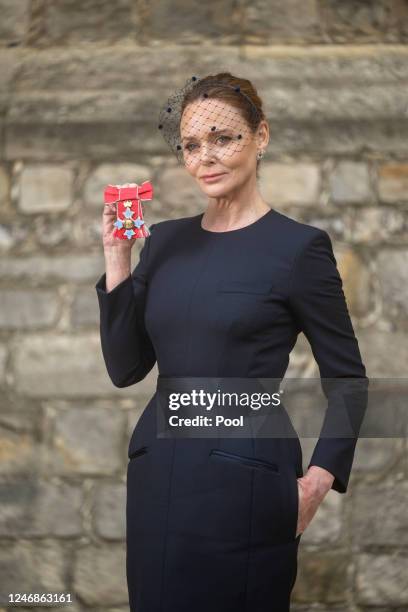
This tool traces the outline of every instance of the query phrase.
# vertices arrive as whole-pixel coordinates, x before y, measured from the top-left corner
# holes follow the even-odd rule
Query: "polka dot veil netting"
[[[256,106],[239,86],[231,85],[212,77],[206,77],[202,80],[196,76],[192,76],[183,87],[175,91],[160,110],[158,121],[158,127],[163,137],[181,165],[192,166],[209,159],[224,160],[240,152],[253,141],[256,130],[262,118]]]

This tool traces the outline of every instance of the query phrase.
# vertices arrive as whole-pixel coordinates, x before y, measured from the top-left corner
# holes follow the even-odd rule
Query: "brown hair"
[[[194,87],[185,94],[182,102],[180,116],[181,116],[186,106],[200,98],[204,89],[208,97],[221,100],[229,104],[240,111],[241,115],[246,121],[250,130],[254,134],[259,126],[260,122],[266,119],[262,106],[262,101],[254,85],[247,79],[240,78],[233,75],[229,72],[224,72],[213,75],[209,75],[200,79]],[[259,179],[258,171],[260,160],[257,160],[257,171],[256,175]]]

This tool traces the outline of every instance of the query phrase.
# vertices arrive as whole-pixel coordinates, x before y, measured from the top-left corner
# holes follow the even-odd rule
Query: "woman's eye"
[[[222,135],[218,137],[217,140],[222,140],[222,141],[224,144],[230,141],[231,139],[231,137],[224,135]],[[196,146],[195,143],[189,143],[183,148],[186,150],[190,152],[192,152],[193,149],[191,148]]]

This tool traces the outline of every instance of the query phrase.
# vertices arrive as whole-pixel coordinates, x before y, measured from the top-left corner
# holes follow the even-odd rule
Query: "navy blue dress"
[[[96,284],[100,310],[101,345],[108,373],[115,387],[126,387],[143,380],[157,362],[159,377],[246,377],[283,378],[299,332],[306,334],[322,377],[365,377],[365,370],[351,322],[328,233],[272,209],[254,223],[233,231],[213,232],[200,227],[203,214],[152,224],[150,236],[145,240],[138,263],[131,275],[107,294],[104,273]],[[131,612],[284,612],[289,610],[290,596],[297,574],[297,555],[300,536],[295,537],[298,515],[298,478],[303,475],[301,446],[298,438],[224,439],[165,439],[156,437],[156,391],[137,422],[129,443],[127,481],[127,577]],[[324,467],[335,476],[332,488],[340,493],[346,492],[356,444],[356,438],[333,439],[319,438],[309,464]],[[271,462],[280,467],[277,471],[266,469]],[[211,453],[215,447],[225,452]]]

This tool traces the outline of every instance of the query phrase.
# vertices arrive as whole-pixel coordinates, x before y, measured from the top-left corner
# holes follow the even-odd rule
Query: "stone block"
[[[0,535],[4,537],[24,538],[43,537],[79,537],[82,532],[81,516],[82,494],[80,487],[66,483],[58,484],[44,481],[35,476],[29,479],[20,479],[9,482],[0,482],[0,494],[2,502],[0,509]]]
[[[128,596],[126,584],[126,552],[123,543],[104,546],[91,545],[78,549],[74,570],[73,585],[76,593],[87,606],[98,606],[102,601],[105,606],[124,605],[128,602]]]
[[[106,483],[99,486],[94,495],[93,515],[95,528],[96,533],[102,538],[111,540],[120,539],[125,539],[126,535],[126,485],[121,483]]]
[[[56,323],[59,307],[59,302],[58,297],[54,292],[46,290],[39,291],[35,290],[2,289],[0,296],[0,328],[5,330],[32,329],[49,327]]]
[[[366,163],[362,162],[355,162],[345,161],[339,163],[333,171],[330,177],[330,186],[331,198],[333,202],[346,203],[366,203],[373,199],[371,194],[369,169]]]
[[[23,169],[21,175],[20,194],[18,207],[21,212],[32,214],[42,212],[66,211],[72,202],[73,172],[71,168],[52,165],[28,164]]]
[[[126,425],[124,416],[119,410],[97,407],[88,408],[78,407],[71,407],[65,410],[58,410],[54,416],[53,421],[54,425],[53,430],[52,446],[48,456],[48,469],[54,473],[91,474],[112,474],[121,470],[126,453],[124,433]]]
[[[385,606],[387,610],[393,607],[408,605],[408,584],[406,578],[408,574],[408,557],[402,553],[396,552],[392,554],[383,553],[369,554],[359,554],[356,558],[356,577],[355,581],[356,595],[356,600],[358,604],[371,606]]]
[[[276,204],[280,204],[284,205],[289,204],[316,205],[319,199],[320,183],[320,171],[318,165],[310,163],[298,163],[290,164],[269,162],[264,165],[261,172],[261,179],[260,188],[263,196],[271,205]]]

